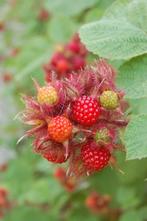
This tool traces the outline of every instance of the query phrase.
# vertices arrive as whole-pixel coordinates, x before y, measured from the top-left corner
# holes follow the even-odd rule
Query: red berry
[[[88,170],[92,172],[95,171],[99,171],[101,170],[108,165],[109,160],[111,156],[110,151],[107,149],[103,147],[101,147],[96,144],[92,142],[89,142],[82,147],[81,152],[81,156],[84,164],[87,169]]]
[[[60,167],[56,169],[54,173],[54,177],[60,181],[64,181],[66,178],[66,171],[62,168]]]
[[[73,58],[73,68],[74,70],[78,70],[82,68],[84,68],[85,64],[85,59],[80,56],[77,56]]]
[[[65,155],[65,148],[60,144],[56,144],[54,148],[51,148],[49,149],[43,154],[42,155],[44,158],[53,163],[62,163],[66,162],[67,158],[68,159]]]
[[[73,42],[75,41],[71,42],[70,42],[68,46],[69,50],[70,50],[75,53],[79,53],[80,51],[80,43],[78,42]]]
[[[68,71],[69,70],[69,66],[67,60],[66,59],[62,59],[58,61],[56,65],[57,71],[60,73],[64,73]]]
[[[72,125],[70,121],[66,117],[62,116],[58,116],[56,117],[55,117],[49,122],[48,127],[48,132],[51,139],[57,142],[61,143],[65,141],[71,136],[72,132]]]
[[[100,113],[100,106],[97,100],[91,97],[87,96],[83,96],[79,98],[74,102],[74,103],[72,107],[72,116],[74,120],[82,125],[86,126],[90,126],[94,124],[98,120]]]
[[[65,59],[62,53],[58,52],[56,52],[52,57],[50,63],[52,66],[56,67],[57,64],[59,60],[61,60]]]

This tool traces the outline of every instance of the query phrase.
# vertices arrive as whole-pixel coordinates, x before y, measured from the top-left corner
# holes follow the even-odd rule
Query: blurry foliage
[[[24,129],[14,118],[17,113],[22,110],[23,105],[20,101],[20,93],[32,94],[34,90],[31,78],[34,77],[38,79],[42,82],[44,77],[42,67],[43,64],[50,59],[56,45],[67,41],[79,28],[84,23],[98,20],[105,16],[107,20],[102,21],[101,26],[99,22],[96,30],[97,37],[103,33],[103,37],[111,36],[110,42],[107,40],[105,48],[100,38],[101,43],[97,42],[92,45],[91,36],[91,26],[81,29],[81,33],[82,37],[92,51],[98,50],[98,55],[106,55],[107,58],[117,58],[117,53],[113,51],[115,36],[119,34],[123,37],[124,31],[132,42],[137,41],[141,42],[143,37],[144,45],[146,42],[146,32],[141,38],[143,29],[145,30],[147,22],[143,21],[146,19],[146,1],[138,1],[120,0],[112,4],[115,1],[101,0],[80,0],[76,1],[70,0],[32,0],[28,1],[18,0],[0,0],[0,26],[4,28],[0,32],[0,78],[0,122],[1,126],[0,131],[1,136],[0,140],[1,148],[9,148],[15,151],[16,156],[8,164],[8,169],[4,172],[0,172],[0,186],[4,186],[8,189],[10,199],[13,203],[13,207],[5,216],[4,221],[41,221],[65,221],[63,220],[78,221],[83,218],[89,221],[105,220],[97,215],[91,213],[84,204],[86,196],[93,190],[112,196],[112,207],[124,209],[119,221],[142,221],[147,219],[146,197],[147,195],[146,183],[147,171],[147,159],[141,160],[125,161],[125,157],[118,153],[119,163],[119,167],[124,171],[124,175],[115,170],[108,169],[87,178],[85,185],[72,193],[67,193],[58,183],[53,177],[53,166],[33,153],[31,150],[31,143],[25,140],[17,146],[16,141],[23,135]],[[130,111],[135,115],[147,113],[146,102],[146,57],[143,55],[128,61],[111,61],[119,70],[118,84],[127,91],[127,97],[131,105]],[[145,52],[147,46],[140,48],[139,43],[137,49],[131,53],[119,50],[119,54],[118,59],[130,58]],[[131,129],[135,123],[139,124],[136,119],[127,129],[132,136],[126,137],[126,142],[133,142],[132,148],[142,149],[146,150],[146,142],[142,143],[138,138],[138,142],[134,147],[133,137]],[[141,116],[141,122],[144,122],[144,128],[137,127],[137,133],[141,134],[141,138],[146,136],[147,128],[144,116]],[[48,10],[49,15],[47,20],[43,21],[38,18],[40,11],[44,8]],[[13,76],[12,81],[8,83],[4,82],[2,77],[5,73],[9,73]],[[118,24],[122,30],[118,32],[113,32],[115,26],[118,31]],[[120,37],[120,43],[118,40],[118,48],[125,39]],[[130,22],[128,26],[125,26],[125,21]],[[145,19],[139,18],[142,13]],[[134,28],[134,24],[139,28]],[[137,40],[133,39],[138,36]],[[113,19],[112,24],[110,19]],[[133,5],[131,9],[131,2]],[[136,14],[133,12],[137,10]]]

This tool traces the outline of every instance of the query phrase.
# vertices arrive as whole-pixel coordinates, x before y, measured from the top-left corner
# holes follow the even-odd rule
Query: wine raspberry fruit
[[[113,110],[117,108],[119,104],[118,96],[116,92],[108,90],[106,91],[105,91],[101,94],[100,99],[101,106],[109,110]]]
[[[61,59],[57,62],[56,67],[59,73],[63,73],[68,71],[69,69],[68,61],[65,59]]]
[[[96,99],[93,98],[89,96],[83,96],[81,97],[75,101],[72,107],[72,116],[75,121],[82,125],[86,126],[90,126],[94,124],[98,120],[100,113],[100,106]]]
[[[38,93],[37,97],[38,103],[42,105],[42,104],[51,105],[56,104],[58,100],[58,94],[55,88],[51,86],[43,86],[45,87],[41,87],[38,91]]]
[[[89,142],[82,147],[81,152],[81,156],[84,164],[87,170],[91,172],[103,170],[102,169],[107,166],[111,155],[108,149],[99,146],[94,143],[90,142]]]
[[[71,136],[72,132],[72,125],[70,121],[70,120],[63,116],[58,116],[56,117],[55,117],[49,122],[48,127],[48,132],[51,139],[57,142],[62,143],[67,140]]]

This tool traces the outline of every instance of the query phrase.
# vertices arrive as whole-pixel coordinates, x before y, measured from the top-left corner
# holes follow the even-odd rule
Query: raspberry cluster
[[[53,55],[48,64],[44,65],[45,77],[47,82],[48,81],[49,83],[51,74],[54,71],[57,76],[58,79],[62,78],[62,77],[67,75],[74,71],[76,71],[76,72],[85,67],[86,63],[87,51],[85,47],[80,41],[80,39],[78,35],[76,33],[68,44],[62,45],[57,46],[56,51]]]
[[[55,74],[55,69],[50,74],[50,80],[42,87],[35,81],[34,81],[37,93],[35,97],[24,96],[24,100],[27,108],[21,113],[21,120],[32,127],[26,132],[25,136],[34,136],[34,151],[40,154],[44,158],[53,163],[61,163],[68,162],[68,167],[67,174],[79,177],[83,175],[88,175],[96,171],[100,171],[109,165],[115,162],[115,150],[121,150],[122,148],[119,138],[119,129],[126,126],[128,122],[126,118],[125,111],[128,106],[124,98],[124,93],[117,89],[115,82],[116,73],[112,67],[108,64],[106,60],[101,59],[92,65],[84,68],[77,72],[73,72],[63,76],[59,80],[57,71]]]

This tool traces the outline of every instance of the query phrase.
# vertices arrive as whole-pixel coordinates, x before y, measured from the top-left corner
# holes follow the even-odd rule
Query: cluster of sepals
[[[117,150],[124,150],[119,139],[119,129],[127,125],[127,121],[125,111],[127,109],[128,105],[124,99],[124,92],[117,89],[115,83],[116,77],[116,73],[112,67],[103,59],[99,59],[98,61],[76,72],[74,71],[62,76],[58,74],[55,70],[48,72],[49,77],[44,87],[42,87],[34,80],[35,85],[37,92],[37,97],[32,97],[24,96],[23,99],[26,106],[25,110],[21,113],[21,118],[25,124],[31,125],[31,129],[26,132],[25,136],[33,136],[34,140],[33,144],[35,152],[41,155],[49,161],[55,163],[61,163],[68,162],[67,175],[79,177],[86,174],[90,174],[96,171],[99,171],[105,167],[116,162],[114,152]],[[112,92],[117,95],[117,106],[108,109],[101,105],[100,99],[105,91]],[[80,107],[76,106],[77,102],[81,102]],[[79,115],[75,115],[75,111],[79,111]],[[42,88],[45,94],[42,94]],[[90,104],[92,108],[90,112]],[[111,100],[114,104],[114,99]]]

